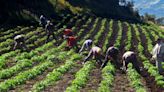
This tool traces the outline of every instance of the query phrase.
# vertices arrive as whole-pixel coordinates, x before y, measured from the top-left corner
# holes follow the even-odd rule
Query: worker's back
[[[67,40],[68,40],[67,43],[68,46],[74,46],[76,43],[76,37],[74,36],[69,36]]]
[[[123,54],[123,59],[126,59],[134,55],[135,55],[135,53],[131,51],[128,51]]]
[[[101,52],[101,48],[96,46],[92,47],[91,51],[92,51],[94,55],[96,54],[100,54]]]
[[[14,37],[14,40],[18,42],[23,42],[24,40],[24,36],[22,35],[18,35]]]

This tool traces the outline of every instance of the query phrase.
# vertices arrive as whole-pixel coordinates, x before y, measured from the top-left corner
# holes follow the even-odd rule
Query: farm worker
[[[72,36],[73,34],[72,29],[65,29],[64,32],[64,36]]]
[[[47,19],[42,15],[40,16],[40,20],[39,24],[42,25],[42,26],[44,29],[47,23]]]
[[[53,24],[48,20],[46,25],[45,28],[47,36],[47,38],[46,42],[48,42],[49,39],[51,35],[52,35],[55,40],[55,34],[53,33],[54,31],[53,32],[54,28],[53,30]]]
[[[72,48],[76,48],[74,49],[78,50],[77,41],[76,43],[77,37],[73,36],[64,36],[64,39],[67,39],[67,45],[69,49]]]
[[[106,54],[104,62],[101,67],[103,67],[101,68],[105,67],[109,59],[112,59],[110,60],[114,61],[114,63],[118,66],[119,65],[118,58],[119,51],[118,48],[117,48],[113,46],[112,46],[108,48]]]
[[[101,61],[102,55],[102,49],[101,48],[97,46],[93,46],[90,50],[89,54],[88,55],[85,59],[83,63],[83,64],[91,58],[96,59],[96,60],[101,66],[102,62],[102,59]]]
[[[124,53],[122,57],[123,67],[122,67],[125,72],[127,68],[127,65],[130,63],[132,63],[134,68],[136,69],[139,74],[140,72],[140,68],[138,63],[137,60],[136,54],[132,51],[128,51]]]
[[[14,50],[18,48],[23,48],[27,50],[27,47],[25,43],[25,39],[24,35],[18,35],[14,37],[14,42],[15,40],[14,45],[13,51]]]
[[[91,39],[87,39],[87,41],[86,39],[82,46],[79,52],[80,53],[85,49],[90,50],[92,45],[92,40]]]
[[[164,69],[162,69],[162,62],[164,62],[164,41],[163,43],[162,39],[158,38],[160,39],[157,39],[157,42],[152,51],[152,59],[156,61],[156,67],[157,67],[160,74],[164,71]]]

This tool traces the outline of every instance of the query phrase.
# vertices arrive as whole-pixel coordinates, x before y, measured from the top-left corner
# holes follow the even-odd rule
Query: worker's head
[[[42,18],[45,16],[43,15],[39,16]]]
[[[158,38],[156,42],[158,43],[162,43],[163,42],[162,38]]]
[[[92,40],[92,38],[90,37],[88,37],[88,40]]]
[[[96,43],[98,44],[94,44],[97,46],[101,48],[102,48],[102,44]]]
[[[52,24],[50,20],[47,20],[47,24]]]

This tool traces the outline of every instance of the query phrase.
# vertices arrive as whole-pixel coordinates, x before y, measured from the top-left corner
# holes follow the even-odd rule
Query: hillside
[[[57,41],[51,37],[51,40],[47,43],[45,43],[46,38],[47,38],[45,30],[41,27],[37,26],[19,26],[7,30],[5,29],[0,29],[0,92],[42,92],[40,91],[49,92],[113,92],[162,92],[164,89],[164,75],[160,74],[155,66],[151,61],[151,51],[153,47],[153,42],[159,37],[164,37],[164,31],[155,25],[151,24],[150,25],[136,24],[125,22],[118,20],[96,17],[85,15],[76,15],[66,14],[61,21],[54,25],[57,30],[53,32],[58,39]],[[102,49],[104,56],[108,47],[113,45],[119,48],[120,53],[119,57],[119,61],[121,61],[121,58],[124,52],[128,50],[132,50],[136,52],[139,66],[142,68],[141,73],[138,73],[129,62],[127,74],[125,74],[119,69],[114,65],[113,61],[109,60],[107,66],[100,70],[100,65],[96,64],[96,60],[90,60],[84,64],[82,64],[85,57],[85,51],[81,56],[78,52],[77,54],[74,49],[66,50],[66,41],[62,38],[63,30],[71,23],[72,30],[77,37],[79,48],[87,38],[93,39],[94,44],[98,44]],[[21,49],[12,50],[14,43],[13,37],[19,34],[24,34],[26,38],[25,42],[30,50],[28,52],[19,50]]]
[[[95,0],[97,1],[89,0],[0,0],[0,23],[5,24],[7,24],[11,22],[12,25],[13,23],[13,22],[17,24],[22,24],[35,23],[40,15],[43,14],[50,18],[55,18],[62,13],[77,13],[87,14],[95,16],[110,18],[118,19],[122,20],[126,20],[135,22],[139,22],[140,20],[138,15],[134,14],[134,13],[131,8],[131,7],[124,6],[120,6],[119,4],[119,0]]]
[[[141,23],[138,15],[132,8],[131,4],[119,6],[120,0],[0,0],[0,72],[0,92],[164,92],[164,73],[159,73],[154,61],[151,58],[151,52],[156,41],[159,37],[164,39],[164,30],[152,22],[145,24]],[[93,39],[93,44],[99,46],[102,50],[102,61],[104,61],[106,52],[109,46],[116,46],[119,50],[118,61],[118,65],[116,65],[114,60],[110,59],[104,68],[100,68],[101,64],[94,59],[89,59],[84,65],[83,62],[89,52],[90,51],[84,51],[80,55],[79,50],[86,39]],[[135,51],[137,58],[137,64],[140,69],[138,72],[134,66],[130,60],[126,71],[121,71],[122,61],[122,56],[127,51]],[[45,29],[38,24],[40,14],[44,15],[54,23],[53,27],[51,31],[55,36],[55,38],[51,37],[48,42],[46,41],[48,35]],[[67,28],[71,28],[76,38],[78,49],[73,48],[69,49],[67,46],[68,42],[63,36],[63,31]],[[23,50],[18,48],[14,50],[15,41],[14,37],[21,34],[23,34],[25,38],[25,43],[27,46],[28,50]],[[164,69],[164,62],[162,66]]]

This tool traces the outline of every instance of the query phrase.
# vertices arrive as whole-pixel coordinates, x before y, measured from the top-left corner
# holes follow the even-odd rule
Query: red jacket
[[[73,34],[72,30],[70,29],[65,29],[64,31],[64,35],[68,36],[72,36]]]
[[[76,37],[72,36],[71,36],[67,38],[67,46],[71,47],[75,45],[76,45]]]

